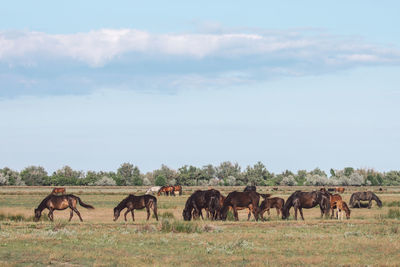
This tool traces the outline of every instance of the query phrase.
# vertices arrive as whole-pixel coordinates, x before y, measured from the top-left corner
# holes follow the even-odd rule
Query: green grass
[[[397,206],[379,208],[374,204],[371,209],[352,209],[352,219],[342,221],[319,218],[319,208],[304,210],[305,221],[294,221],[292,209],[290,220],[281,220],[272,212],[269,221],[247,221],[247,210],[239,211],[239,222],[233,221],[233,214],[229,212],[227,221],[198,220],[186,222],[182,220],[182,211],[188,195],[173,197],[158,197],[159,222],[152,218],[146,222],[146,210],[135,210],[135,222],[128,216],[128,223],[121,219],[114,223],[112,209],[130,192],[124,188],[105,188],[102,195],[101,189],[73,188],[84,202],[95,206],[95,210],[88,210],[77,206],[85,222],[80,222],[76,215],[68,222],[69,210],[54,212],[55,222],[49,222],[46,213],[42,215],[43,221],[33,222],[33,210],[46,195],[47,188],[36,187],[31,188],[0,189],[12,193],[0,195],[0,266],[76,265],[85,266],[216,266],[224,265],[233,266],[282,266],[299,265],[335,266],[340,265],[357,266],[364,265],[395,266],[400,265],[400,228],[399,224],[400,210]],[[394,187],[378,196],[386,203],[400,203],[400,196]],[[291,192],[285,188],[275,195],[286,199]],[[351,191],[341,195],[346,202],[350,199]],[[230,189],[222,188],[225,196]],[[268,188],[261,188],[261,192],[268,192]],[[22,190],[23,194],[13,194]],[[34,195],[30,190],[40,193]]]

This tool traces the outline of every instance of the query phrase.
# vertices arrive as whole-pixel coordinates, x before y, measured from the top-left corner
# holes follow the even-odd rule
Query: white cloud
[[[146,56],[181,56],[196,59],[211,57],[234,58],[252,56],[286,61],[288,58],[298,60],[325,62],[325,64],[336,61],[342,64],[395,62],[399,63],[400,53],[398,49],[379,46],[366,43],[357,39],[345,38],[329,35],[316,34],[312,35],[307,31],[276,31],[257,33],[188,34],[153,34],[148,32],[132,29],[103,29],[86,33],[66,34],[48,34],[40,32],[0,32],[0,61],[11,63],[17,62],[27,64],[32,64],[32,57],[39,56],[67,58],[88,64],[93,67],[100,67],[128,53],[136,53]]]

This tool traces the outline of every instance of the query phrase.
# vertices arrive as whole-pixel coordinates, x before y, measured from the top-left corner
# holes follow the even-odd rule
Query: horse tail
[[[351,196],[349,205],[350,204],[353,208],[354,207],[355,195],[355,193],[354,192]]]
[[[88,204],[86,204],[78,197],[76,197],[80,205],[85,208],[90,209],[94,209],[94,207]]]

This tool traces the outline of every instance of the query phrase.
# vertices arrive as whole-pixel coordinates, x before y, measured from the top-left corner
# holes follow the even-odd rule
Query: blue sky
[[[152,2],[146,3],[131,1],[60,1],[16,1],[4,4],[0,12],[0,119],[2,123],[0,134],[0,164],[19,170],[29,165],[42,165],[51,172],[67,164],[79,170],[116,170],[122,162],[131,162],[146,171],[158,168],[163,163],[175,169],[185,164],[201,166],[209,163],[216,164],[226,160],[237,162],[243,166],[261,161],[272,171],[321,168],[366,167],[384,171],[399,168],[398,152],[400,148],[399,102],[400,98],[400,20],[397,14],[400,4],[395,1],[337,1],[327,4],[320,1],[250,1],[240,4],[223,1],[192,4],[185,1]]]

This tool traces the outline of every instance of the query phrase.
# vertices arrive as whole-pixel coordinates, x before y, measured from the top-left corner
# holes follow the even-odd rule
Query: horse
[[[299,209],[302,220],[304,220],[302,209],[305,208],[307,209],[312,208],[318,205],[320,206],[321,218],[323,217],[323,214],[328,215],[330,207],[330,198],[328,193],[320,191],[305,192],[299,191],[295,191],[286,201],[282,210],[282,219],[287,219],[290,215],[289,211],[292,206],[295,210],[295,218],[297,221],[297,212]]]
[[[51,194],[55,194],[54,195],[59,193],[64,194],[66,193],[66,189],[64,188],[54,188],[51,193]]]
[[[342,197],[338,194],[330,194],[330,205],[331,213],[331,217],[332,219],[334,215],[334,211],[336,208],[336,202],[341,201],[342,201]]]
[[[38,207],[34,211],[35,217],[35,221],[38,221],[40,219],[42,211],[47,208],[49,211],[48,216],[51,221],[54,219],[53,214],[54,210],[63,210],[71,208],[69,221],[71,221],[74,212],[77,214],[81,222],[83,221],[82,217],[76,207],[78,202],[83,207],[89,209],[94,209],[94,207],[88,204],[85,204],[80,198],[76,196],[71,194],[65,195],[56,195],[50,194],[42,200]]]
[[[114,221],[115,221],[119,218],[120,214],[120,213],[123,209],[127,208],[126,213],[125,211],[124,218],[126,222],[127,220],[126,216],[130,211],[132,216],[133,221],[135,221],[134,216],[134,209],[141,209],[146,208],[147,214],[147,220],[149,220],[150,216],[150,209],[152,209],[157,221],[158,221],[157,208],[157,198],[153,196],[149,195],[145,195],[137,196],[130,194],[130,195],[121,201],[114,209]]]
[[[339,220],[343,220],[343,211],[345,211],[347,220],[348,219],[350,219],[350,216],[351,212],[346,203],[347,202],[341,201],[343,200],[339,200],[334,204],[336,205],[337,213],[337,217]]]
[[[175,196],[174,190],[174,186],[169,186],[169,185],[167,186],[162,186],[159,190],[157,194],[158,197],[159,195],[160,197],[161,193],[165,193],[166,196],[170,195],[170,196],[174,195]]]
[[[251,191],[256,191],[256,186],[252,185],[253,186],[246,186],[244,190],[244,192]]]
[[[161,186],[154,186],[150,188],[146,191],[145,195],[146,194],[153,194],[158,193],[159,189],[160,191]]]
[[[269,217],[270,213],[270,209],[272,208],[276,208],[277,213],[278,217],[280,216],[280,212],[281,212],[284,205],[284,199],[277,197],[273,197],[275,198],[267,198],[262,201],[260,205],[259,210],[260,217],[264,220],[263,214],[267,211]]]
[[[182,186],[180,185],[176,185],[172,187],[174,187],[174,195],[175,193],[175,192],[179,192],[179,195],[182,195]]]
[[[261,194],[254,191],[240,192],[234,191],[229,193],[224,202],[221,211],[221,219],[225,221],[227,217],[227,214],[229,207],[232,207],[234,214],[235,220],[237,221],[239,220],[237,210],[241,208],[249,208],[252,212],[257,222],[258,218],[259,200],[261,195],[264,199],[270,196],[270,194]],[[248,220],[251,218],[248,216]]]
[[[335,192],[342,193],[344,193],[345,189],[344,187],[336,187],[335,190]]]
[[[201,216],[204,220],[201,210],[206,208],[212,214],[212,218],[215,219],[216,217],[215,213],[218,208],[219,204],[220,196],[220,191],[213,189],[203,191],[199,190],[195,191],[186,201],[184,211],[183,209],[182,215],[185,221],[190,221],[193,215],[194,219]]]
[[[382,203],[380,199],[379,199],[377,195],[370,191],[366,191],[368,192],[356,192],[351,195],[350,202],[351,207],[354,208],[355,208],[357,203],[359,209],[361,206],[360,201],[369,201],[368,205],[368,209],[370,209],[372,204],[372,200],[375,200],[378,206],[381,207],[382,207]]]

